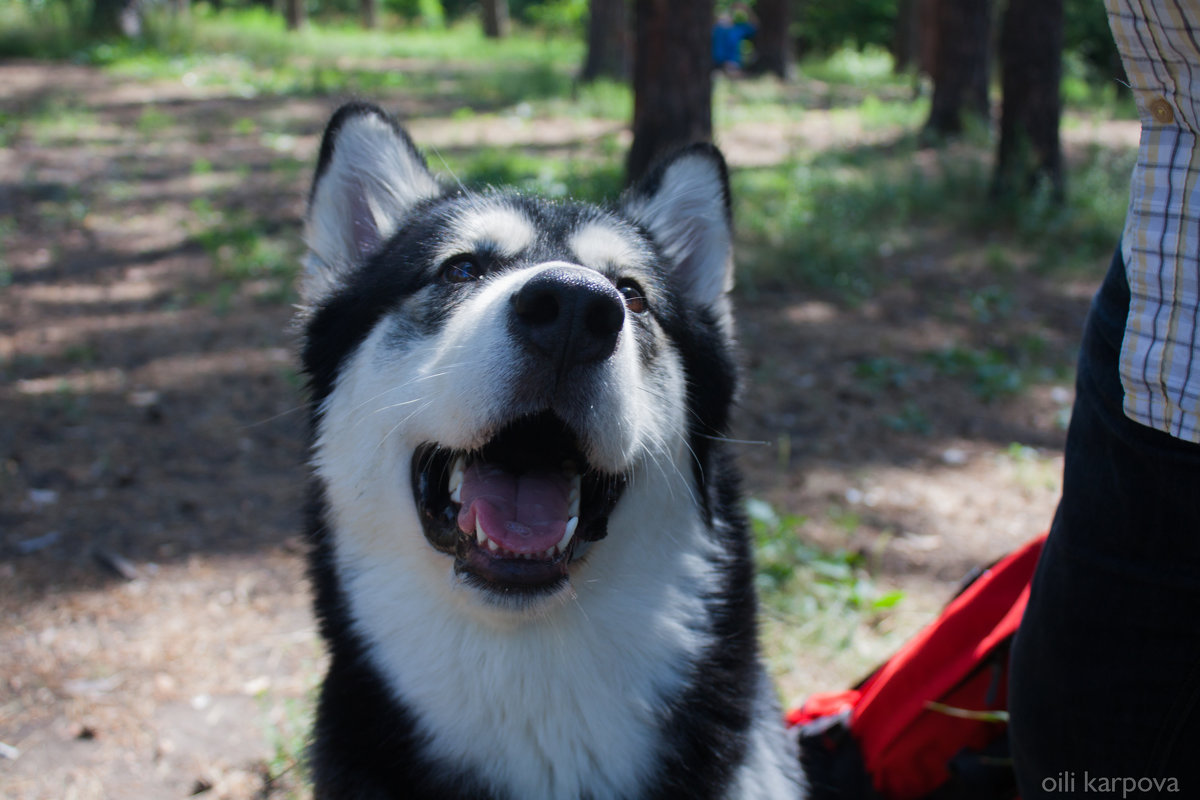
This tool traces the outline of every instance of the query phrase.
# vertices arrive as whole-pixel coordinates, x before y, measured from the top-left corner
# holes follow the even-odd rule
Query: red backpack
[[[1045,536],[1035,539],[982,572],[953,599],[934,622],[921,631],[853,690],[813,695],[786,716],[797,732],[813,800],[917,800],[1010,800],[1017,795],[1007,744],[1008,651],[1028,599],[1030,583]]]

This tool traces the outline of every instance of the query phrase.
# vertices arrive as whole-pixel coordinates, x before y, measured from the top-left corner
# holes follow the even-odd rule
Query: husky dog
[[[799,768],[758,656],[751,556],[734,472],[722,442],[735,385],[728,298],[732,270],[727,175],[719,152],[696,145],[662,164],[614,209],[441,186],[398,123],[374,106],[353,103],[337,111],[325,133],[309,202],[303,302],[303,365],[310,382],[312,421],[311,579],[330,662],[319,700],[311,759],[317,797],[338,799],[423,797],[519,800],[800,797]]]

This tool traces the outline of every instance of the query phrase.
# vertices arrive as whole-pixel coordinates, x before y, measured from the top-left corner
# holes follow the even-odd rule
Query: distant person
[[[712,35],[712,53],[714,69],[723,71],[729,74],[739,74],[743,68],[743,43],[754,38],[757,33],[757,20],[750,8],[743,3],[735,3],[729,12],[719,13]]]
[[[1010,690],[1010,739],[1022,799],[1083,796],[1200,798],[1200,499],[1200,82],[1200,3],[1106,0],[1109,22],[1138,107],[1142,130],[1123,236],[1089,314],[1079,357],[1075,403],[1066,443],[1062,498],[1034,579],[1029,603],[1014,643]]]

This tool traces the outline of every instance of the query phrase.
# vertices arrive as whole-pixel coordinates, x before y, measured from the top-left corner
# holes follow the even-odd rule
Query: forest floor
[[[140,77],[70,63],[0,62],[0,792],[8,799],[304,796],[292,769],[323,663],[305,583],[300,511],[305,485],[305,417],[290,322],[295,257],[307,183],[323,121],[338,102],[336,94],[242,96],[185,78]],[[880,249],[869,263],[875,289],[855,300],[786,283],[748,285],[736,295],[745,380],[735,429],[750,496],[771,504],[786,535],[812,547],[816,578],[768,598],[765,642],[784,703],[850,684],[935,613],[966,573],[1046,529],[1055,507],[1076,345],[1089,301],[1107,262],[1065,272],[1028,270],[1018,249],[932,222],[903,250]],[[625,140],[620,121],[574,115],[458,114],[390,88],[370,97],[410,117],[415,140],[441,149],[510,148],[551,157]],[[835,109],[812,108],[799,117],[726,122],[717,133],[735,174],[805,154],[887,145],[904,131],[865,126]],[[1067,131],[1068,159],[1100,146],[1123,154],[1137,143],[1137,123],[1095,122]]]

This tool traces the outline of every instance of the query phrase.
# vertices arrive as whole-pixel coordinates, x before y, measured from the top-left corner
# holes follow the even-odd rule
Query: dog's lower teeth
[[[563,536],[556,546],[557,550],[561,551],[565,551],[574,534],[578,524],[579,520],[578,516],[572,516],[567,523],[565,531]]]

